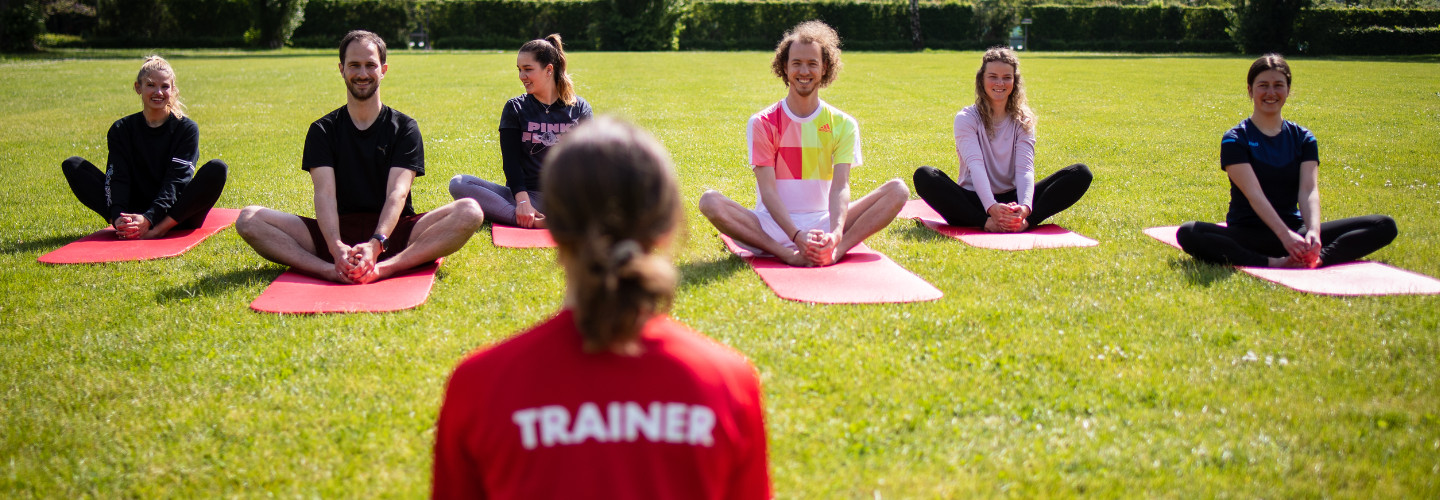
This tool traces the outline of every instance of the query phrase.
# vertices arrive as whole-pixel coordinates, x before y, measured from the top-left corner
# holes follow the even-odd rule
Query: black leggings
[[[989,216],[977,193],[961,187],[944,172],[930,166],[922,166],[914,172],[915,191],[952,226],[979,227],[984,225]],[[1037,226],[1050,217],[1072,206],[1086,193],[1094,176],[1085,165],[1077,163],[1059,170],[1034,185],[1032,212],[1026,219],[1031,228]],[[1017,190],[995,194],[996,201],[1002,203],[1017,202]]]
[[[214,158],[198,169],[192,179],[178,194],[176,201],[168,211],[167,216],[177,221],[177,228],[187,229],[199,227],[220,196],[228,175],[228,165],[221,160]],[[76,196],[85,206],[98,214],[109,223],[110,208],[105,195],[105,174],[91,163],[77,155],[62,162],[62,170],[69,185]],[[150,200],[144,200],[145,205],[134,207],[122,207],[122,211],[129,213],[143,213],[148,209]],[[161,221],[156,220],[150,223],[157,226]]]
[[[1216,263],[1257,267],[1269,266],[1268,257],[1283,257],[1288,255],[1281,240],[1266,226],[1222,226],[1212,223],[1191,221],[1184,224],[1177,231],[1176,237],[1183,250],[1199,260]],[[1397,226],[1392,218],[1382,215],[1371,215],[1325,222],[1320,226],[1322,247],[1320,258],[1323,265],[1333,265],[1357,260],[1391,243],[1398,234]],[[1302,226],[1295,231],[1303,235],[1308,232]]]

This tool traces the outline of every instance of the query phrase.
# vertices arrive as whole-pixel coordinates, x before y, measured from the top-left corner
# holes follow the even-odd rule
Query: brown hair
[[[346,52],[351,43],[357,41],[372,43],[376,46],[379,56],[381,64],[386,64],[387,50],[385,41],[378,35],[372,32],[361,30],[353,30],[346,34],[342,39],[339,45],[339,54],[340,62],[344,65]]]
[[[612,118],[600,117],[573,129],[547,156],[542,169],[542,191],[547,195],[547,226],[559,248],[560,259],[569,279],[576,323],[588,352],[598,352],[621,345],[637,337],[641,326],[653,315],[667,310],[672,301],[678,276],[666,251],[671,235],[682,225],[683,211],[678,185],[668,153],[652,136],[636,126]]]
[[[1000,62],[1010,65],[1014,71],[1013,87],[1006,104],[1006,114],[1017,122],[1026,131],[1034,133],[1037,117],[1029,107],[1019,66],[1018,56],[1008,47],[992,47],[986,51],[982,58],[982,63],[975,76],[975,90],[976,94],[975,105],[985,126],[987,133],[993,133],[996,124],[991,121],[991,104],[984,88],[984,75],[986,64],[993,62]]]
[[[522,45],[518,52],[531,54],[539,65],[553,65],[553,73],[554,83],[560,99],[568,106],[576,104],[576,97],[573,87],[573,83],[567,72],[567,60],[560,34],[553,33],[541,39],[532,40]]]
[[[785,33],[776,48],[772,64],[772,71],[789,86],[786,70],[791,45],[796,42],[816,43],[820,45],[824,70],[819,83],[819,88],[825,88],[836,79],[842,66],[840,44],[840,38],[833,28],[818,19],[801,23]]]
[[[151,55],[146,57],[136,77],[135,83],[142,84],[145,77],[152,73],[162,73],[169,76],[173,88],[167,93],[167,111],[178,119],[186,117],[184,104],[180,100],[178,83],[173,69],[167,60],[157,55]]]
[[[1286,81],[1287,87],[1291,85],[1292,76],[1290,67],[1282,55],[1275,53],[1269,53],[1262,56],[1253,62],[1247,74],[1247,88],[1251,86],[1260,73],[1270,70],[1274,70],[1282,73]]]

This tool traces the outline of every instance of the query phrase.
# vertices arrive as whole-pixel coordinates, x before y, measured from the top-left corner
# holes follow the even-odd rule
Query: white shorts
[[[802,234],[815,229],[830,232],[830,211],[817,211],[815,212],[793,212],[789,214],[792,222]],[[751,211],[759,220],[761,229],[773,240],[790,249],[795,249],[796,246],[791,239],[791,235],[784,232],[768,211],[756,209]],[[735,239],[737,245],[759,256],[771,256],[766,252]]]

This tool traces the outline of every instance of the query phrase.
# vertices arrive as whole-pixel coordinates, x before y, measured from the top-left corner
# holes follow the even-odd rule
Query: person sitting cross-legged
[[[307,135],[301,167],[309,172],[314,186],[315,219],[257,206],[244,207],[236,223],[237,232],[264,258],[331,281],[362,284],[380,280],[459,250],[482,224],[483,214],[475,200],[461,199],[424,214],[414,213],[410,192],[413,178],[424,173],[423,143],[414,119],[381,103],[378,90],[387,70],[384,40],[367,31],[351,31],[340,43],[341,69],[348,91],[346,105],[313,122]]]
[[[819,98],[819,90],[834,81],[841,67],[839,38],[834,29],[820,21],[807,21],[788,32],[777,47],[771,68],[788,86],[787,97],[750,117],[747,127],[750,163],[757,183],[758,208],[751,210],[713,190],[703,193],[698,208],[720,232],[733,238],[739,245],[760,255],[772,255],[793,266],[825,266],[837,262],[851,249],[888,225],[905,205],[909,191],[900,179],[892,179],[858,200],[850,202],[849,175],[852,167],[862,163],[857,121]]]

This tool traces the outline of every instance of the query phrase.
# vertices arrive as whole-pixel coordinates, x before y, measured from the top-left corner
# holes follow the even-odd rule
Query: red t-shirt
[[[770,497],[766,444],[761,407],[761,393],[756,371],[743,356],[664,316],[646,322],[639,339],[644,352],[637,356],[584,352],[572,311],[566,310],[529,331],[475,353],[458,366],[450,380],[438,420],[432,496],[436,498],[586,498],[761,499]]]

